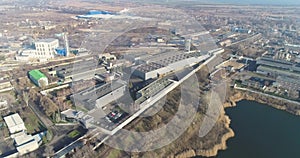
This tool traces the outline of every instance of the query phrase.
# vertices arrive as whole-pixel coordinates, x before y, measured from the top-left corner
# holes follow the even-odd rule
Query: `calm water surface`
[[[229,116],[231,120],[231,127],[235,133],[235,137],[228,140],[227,144],[229,149],[219,152],[217,158],[300,158],[300,116],[295,116],[284,111],[278,110],[266,105],[257,103],[258,102],[247,101],[243,101],[239,102],[235,108],[230,108],[226,109],[226,112]]]

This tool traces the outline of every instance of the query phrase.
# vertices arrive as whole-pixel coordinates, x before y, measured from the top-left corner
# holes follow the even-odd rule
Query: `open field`
[[[27,132],[31,134],[38,133],[38,132],[46,130],[46,129],[39,120],[33,112],[27,107],[25,108],[23,109],[25,110],[20,111],[20,115],[23,119],[25,124],[26,129],[27,127]]]

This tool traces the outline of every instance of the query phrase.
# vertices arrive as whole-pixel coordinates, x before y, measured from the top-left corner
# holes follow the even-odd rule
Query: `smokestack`
[[[191,51],[191,39],[187,39],[186,41],[185,39],[185,50],[189,52]]]
[[[69,33],[65,32],[64,35],[65,44],[66,50],[66,56],[69,56],[70,52],[69,47],[69,43],[67,35]]]

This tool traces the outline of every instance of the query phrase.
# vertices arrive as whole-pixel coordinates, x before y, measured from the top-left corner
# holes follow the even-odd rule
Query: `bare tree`
[[[29,105],[29,93],[27,91],[23,91],[23,100],[25,101],[27,108]]]
[[[77,148],[75,153],[73,153],[70,157],[74,158],[81,157],[97,157],[97,155],[96,151],[93,150],[93,146],[89,144],[85,144],[83,147],[79,148]]]
[[[36,158],[37,156],[37,154],[35,152],[31,152],[25,155],[21,156],[21,158]]]
[[[45,147],[47,148],[45,148],[43,156],[47,157],[48,158],[52,156],[53,154],[54,156],[54,150],[53,146],[49,145],[47,146]]]
[[[36,152],[31,152],[30,154],[29,152],[29,157],[32,158],[36,158],[37,156]]]

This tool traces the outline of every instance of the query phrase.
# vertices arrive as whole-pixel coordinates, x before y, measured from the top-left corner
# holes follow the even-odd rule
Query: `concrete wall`
[[[99,108],[101,108],[106,105],[118,99],[124,95],[125,90],[125,86],[123,86],[115,90],[110,93],[107,94],[96,100],[96,106]]]

